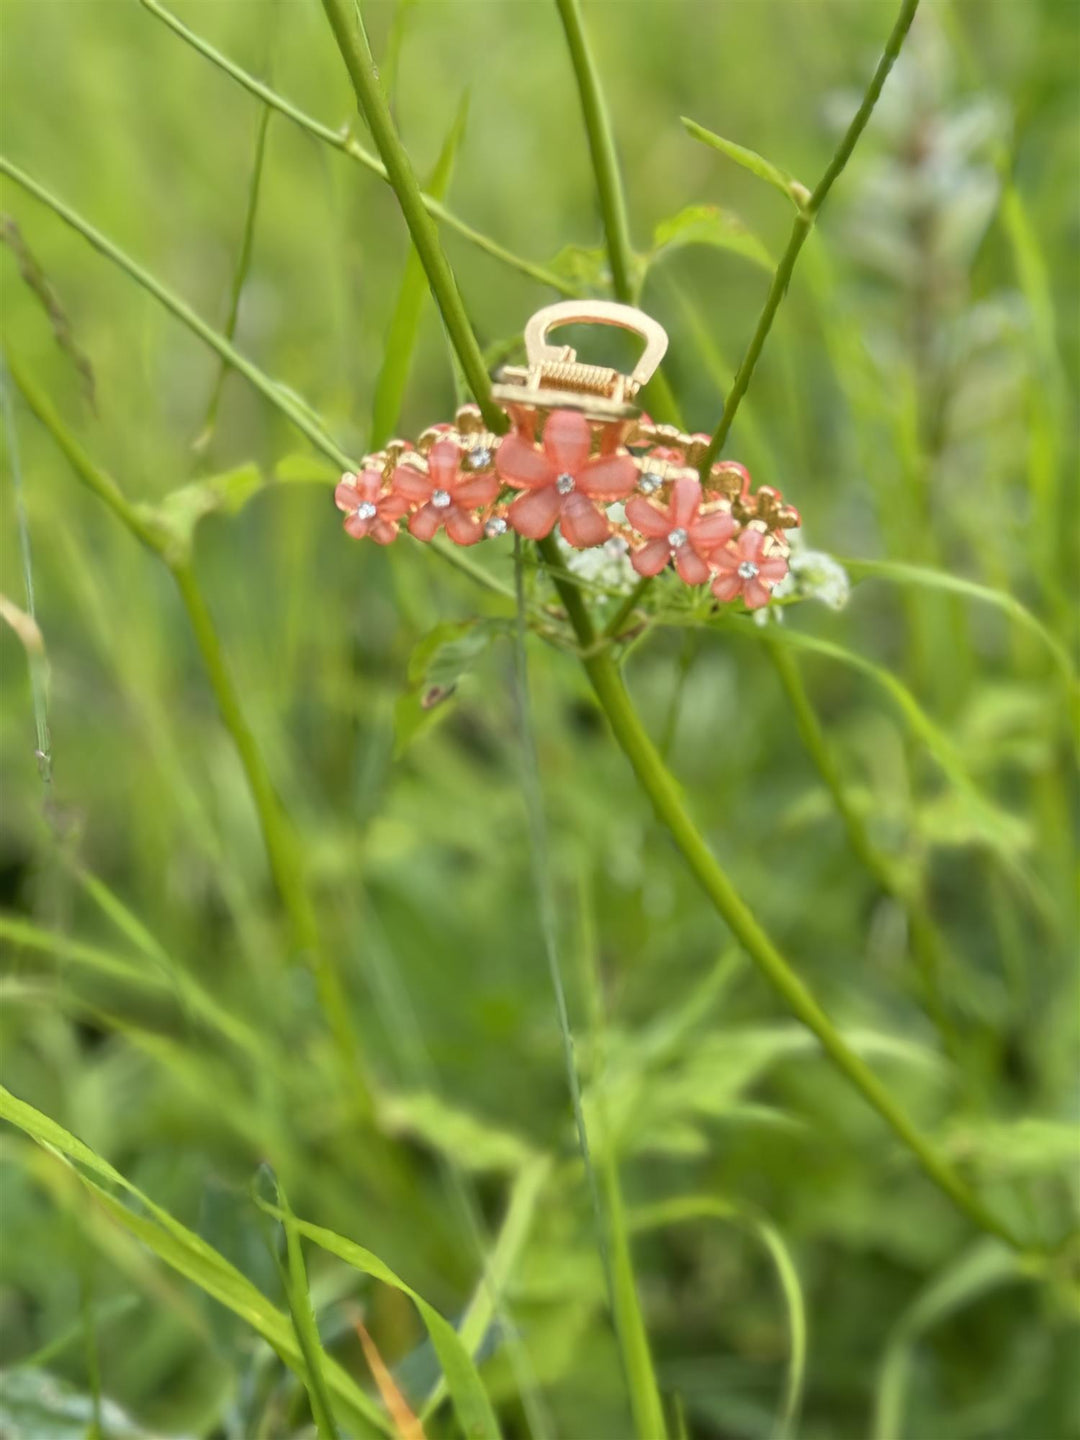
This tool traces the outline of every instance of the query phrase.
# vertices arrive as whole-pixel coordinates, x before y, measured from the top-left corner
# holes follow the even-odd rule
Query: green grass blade
[[[379,450],[392,435],[397,425],[419,331],[424,302],[429,293],[423,266],[414,246],[410,245],[401,286],[384,346],[384,357],[375,386],[371,426],[370,449]],[[435,165],[428,179],[427,192],[441,200],[448,189],[458,149],[464,135],[468,109],[468,92],[462,98]]]
[[[340,1440],[324,1378],[324,1354],[308,1283],[301,1242],[293,1215],[284,1192],[275,1179],[274,1186],[285,1236],[286,1260],[283,1265],[275,1247],[273,1252],[287,1300],[297,1341],[304,1361],[304,1380],[319,1440]]]
[[[0,1086],[0,1116],[67,1163],[92,1196],[95,1204],[116,1224],[147,1246],[158,1258],[239,1317],[260,1335],[290,1368],[302,1377],[304,1361],[289,1320],[240,1272],[202,1239],[154,1202],[105,1160],[50,1118]],[[393,1431],[381,1410],[335,1362],[327,1362],[328,1385],[359,1435],[367,1440]],[[128,1207],[83,1171],[122,1189],[146,1210],[145,1216]]]
[[[241,298],[251,264],[254,246],[255,225],[262,182],[269,120],[272,113],[271,107],[264,104],[259,113],[253,159],[240,246],[233,274],[223,335],[228,342],[233,342],[237,326]],[[192,445],[197,454],[205,454],[212,441],[229,366],[223,356],[218,368],[201,430]]]
[[[296,1218],[293,1223],[298,1233],[359,1271],[395,1289],[412,1300],[419,1311],[443,1370],[450,1396],[459,1420],[469,1440],[500,1440],[500,1432],[495,1415],[475,1365],[458,1332],[434,1307],[408,1285],[371,1251],[329,1229]],[[283,1213],[259,1201],[263,1209],[283,1220]]]
[[[925,566],[885,560],[842,559],[842,563],[854,577],[864,576],[915,588],[950,592],[996,608],[1039,639],[1068,684],[1075,704],[1078,697],[1078,680],[1075,665],[1066,648],[1043,622],[1011,594],[948,572]]]
[[[539,1156],[523,1165],[513,1183],[504,1221],[490,1255],[486,1269],[463,1315],[459,1329],[461,1341],[470,1355],[475,1356],[500,1308],[500,1300],[505,1292],[535,1220],[544,1187],[550,1177],[551,1163],[547,1156]],[[446,1379],[442,1375],[423,1404],[420,1415],[422,1421],[435,1409],[447,1392]]]
[[[645,1230],[710,1217],[740,1224],[758,1237],[772,1260],[785,1306],[789,1346],[789,1356],[784,1391],[773,1434],[774,1440],[789,1440],[795,1431],[805,1386],[807,1350],[807,1322],[805,1301],[796,1266],[783,1236],[772,1222],[749,1206],[710,1195],[684,1195],[634,1211],[630,1220],[634,1231]]]

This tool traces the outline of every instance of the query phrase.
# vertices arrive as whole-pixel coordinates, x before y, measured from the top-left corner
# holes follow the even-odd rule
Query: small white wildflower
[[[629,548],[626,541],[618,536],[613,536],[602,545],[586,550],[578,550],[568,545],[560,536],[558,540],[558,547],[568,569],[582,579],[619,593],[629,593],[638,578],[629,561]]]
[[[828,552],[807,549],[798,530],[784,532],[791,546],[788,575],[774,587],[773,596],[778,599],[794,596],[807,599],[814,599],[837,611],[845,607],[850,597],[851,586],[849,577],[843,566]]]

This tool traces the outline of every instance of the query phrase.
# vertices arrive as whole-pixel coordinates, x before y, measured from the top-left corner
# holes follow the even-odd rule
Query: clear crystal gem
[[[759,568],[753,561],[744,561],[738,566],[737,573],[742,580],[749,580],[755,578],[759,573]]]
[[[646,494],[652,494],[660,488],[663,483],[662,476],[654,471],[647,471],[641,475],[638,483],[638,487],[640,491]]]
[[[563,472],[558,475],[556,481],[556,489],[560,495],[566,495],[572,492],[575,487],[574,476],[567,472]]]
[[[487,538],[497,538],[505,533],[507,529],[507,522],[504,518],[498,517],[492,517],[484,523],[484,533]]]
[[[488,466],[492,459],[492,451],[486,446],[480,445],[472,448],[467,454],[466,458],[469,468],[473,470],[479,470]]]
[[[678,527],[669,532],[667,538],[668,542],[672,549],[676,549],[680,548],[686,544],[688,539],[688,534],[685,528]]]
[[[376,517],[377,513],[377,509],[376,505],[368,501],[362,501],[359,504],[355,513],[356,517],[364,521],[370,520]]]
[[[444,489],[435,489],[432,494],[431,499],[431,504],[438,509],[447,509],[451,504],[451,497],[448,491]]]

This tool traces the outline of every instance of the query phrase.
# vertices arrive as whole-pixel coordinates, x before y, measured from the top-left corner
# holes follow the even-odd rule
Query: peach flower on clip
[[[602,505],[626,497],[634,488],[638,472],[634,461],[626,452],[591,456],[591,429],[584,415],[572,410],[554,410],[544,425],[540,449],[517,431],[502,439],[496,459],[499,476],[508,484],[525,492],[509,507],[507,518],[511,526],[524,538],[538,540],[548,535],[558,521],[564,539],[574,548],[585,549],[602,544],[613,532]]]
[[[438,440],[427,455],[428,474],[405,464],[395,469],[393,481],[396,492],[420,507],[409,519],[408,527],[413,537],[426,542],[432,539],[443,526],[448,537],[458,545],[472,545],[482,538],[483,526],[472,512],[493,504],[499,489],[498,479],[493,472],[479,473],[461,469],[462,453],[454,440]]]
[[[364,469],[358,475],[346,471],[335,490],[334,497],[336,506],[347,514],[343,527],[350,536],[357,539],[367,537],[384,546],[392,543],[398,533],[398,523],[409,507],[407,500],[394,492],[383,493],[383,475],[378,469]]]
[[[626,502],[625,511],[628,522],[647,542],[631,554],[631,564],[641,576],[655,576],[673,559],[681,580],[690,585],[698,585],[708,580],[710,572],[708,558],[712,552],[729,540],[737,529],[737,523],[728,509],[701,513],[703,494],[700,482],[692,477],[682,477],[673,482],[669,503],[662,507],[637,494]]]
[[[719,572],[711,585],[712,594],[720,601],[731,601],[741,596],[748,609],[758,609],[767,604],[773,587],[781,581],[788,572],[788,562],[780,553],[766,552],[767,533],[753,526],[747,526],[734,541],[710,555],[711,564]]]

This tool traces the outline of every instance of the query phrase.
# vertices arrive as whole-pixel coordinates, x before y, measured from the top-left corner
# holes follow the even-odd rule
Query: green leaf
[[[521,1168],[512,1185],[505,1217],[479,1283],[461,1319],[459,1335],[469,1354],[475,1356],[501,1306],[501,1302],[536,1219],[540,1198],[552,1170],[549,1157],[540,1156],[530,1160]],[[446,1379],[441,1375],[424,1404],[421,1414],[422,1421],[434,1410],[446,1392]],[[519,1345],[520,1341],[511,1327],[507,1327],[507,1345]]]
[[[596,291],[605,292],[610,288],[607,251],[601,247],[589,247],[572,243],[560,250],[551,261],[548,267],[554,274],[566,280],[581,292]]]
[[[412,653],[407,670],[409,686],[395,706],[395,757],[400,757],[412,742],[446,715],[460,681],[497,635],[506,629],[506,622],[494,620],[472,620],[464,622],[440,624],[422,638]]]
[[[92,1196],[97,1207],[124,1231],[138,1239],[160,1260],[245,1321],[273,1349],[290,1369],[304,1377],[304,1359],[289,1321],[245,1276],[196,1234],[155,1203],[111,1165],[57,1123],[0,1086],[0,1116],[27,1135],[67,1167]],[[359,1437],[393,1433],[386,1416],[336,1362],[326,1360],[327,1384]],[[83,1172],[88,1171],[135,1198],[147,1213],[140,1215]]]
[[[294,1220],[297,1231],[329,1253],[333,1254],[361,1272],[392,1287],[411,1299],[419,1311],[444,1371],[448,1390],[456,1413],[468,1440],[500,1440],[500,1432],[495,1415],[474,1363],[456,1330],[442,1315],[369,1250],[333,1231],[303,1220]],[[264,1209],[272,1210],[260,1201]]]
[[[434,1093],[423,1091],[410,1094],[387,1095],[379,1103],[379,1119],[389,1133],[410,1135],[449,1157],[466,1171],[517,1171],[536,1159],[537,1152],[519,1136],[446,1103]]]
[[[710,1217],[740,1224],[757,1236],[768,1252],[775,1268],[786,1310],[789,1340],[789,1359],[786,1383],[774,1433],[775,1440],[784,1440],[793,1434],[801,1404],[805,1381],[807,1346],[806,1308],[800,1280],[790,1251],[781,1233],[769,1219],[740,1202],[718,1196],[689,1194],[657,1203],[632,1212],[630,1219],[632,1229],[639,1231]]]
[[[414,247],[410,246],[400,289],[385,343],[383,361],[375,386],[372,415],[370,448],[377,451],[390,439],[397,425],[419,332],[421,318],[429,293],[425,271]],[[458,148],[464,135],[468,110],[468,91],[463,96],[437,161],[424,187],[428,194],[441,202],[448,189]]]
[[[762,243],[735,214],[712,205],[700,204],[689,206],[659,223],[655,229],[649,263],[656,264],[671,252],[687,246],[702,245],[723,249],[740,255],[770,273],[775,269],[775,263]]]
[[[264,483],[257,465],[250,462],[232,470],[185,485],[170,492],[156,506],[140,505],[135,507],[140,516],[166,538],[167,546],[166,558],[171,562],[185,559],[190,555],[197,526],[204,517],[213,513],[234,516]]]
[[[789,174],[767,160],[756,152],[715,134],[686,116],[680,117],[683,125],[691,136],[723,154],[734,162],[767,182],[783,193],[801,210],[808,196],[807,189]]]

